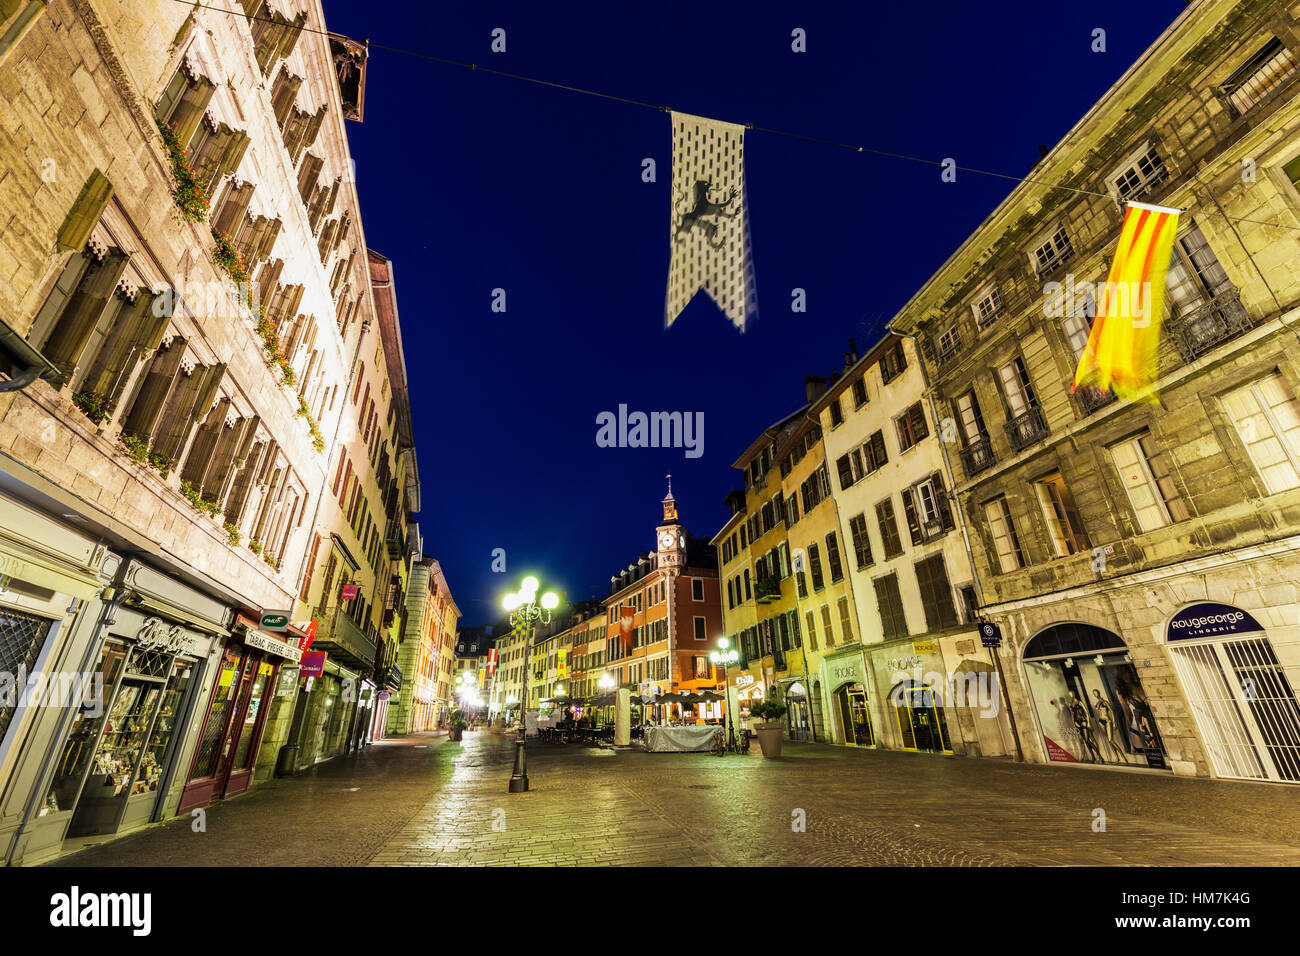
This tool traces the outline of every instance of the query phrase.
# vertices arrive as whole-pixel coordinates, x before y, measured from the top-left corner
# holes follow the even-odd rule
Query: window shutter
[[[68,299],[46,341],[38,347],[58,370],[65,380],[71,377],[96,327],[108,308],[115,289],[125,271],[128,256],[119,249],[110,248],[102,261],[93,261],[82,276],[74,292]]]
[[[114,404],[126,382],[129,372],[133,370],[141,351],[140,340],[151,330],[150,325],[159,321],[151,312],[155,298],[147,289],[137,289],[135,302],[122,306],[110,330],[106,330],[103,341],[87,367],[87,373],[80,384],[79,391],[103,396],[109,399],[110,404]]]
[[[952,508],[947,495],[941,472],[936,471],[932,476],[932,483],[934,487],[942,525],[945,530],[954,530],[955,524]]]
[[[928,427],[922,403],[918,402],[911,407],[908,412],[911,423],[914,442],[919,442],[928,436]]]
[[[882,467],[888,460],[883,435],[883,431],[878,430],[872,435],[871,442],[871,451],[875,469]]]
[[[906,518],[913,545],[919,545],[923,539],[913,497],[913,488],[904,489],[902,496]]]
[[[122,431],[147,442],[152,439],[168,395],[182,363],[187,343],[179,336],[175,336],[168,348],[161,349],[155,356],[125,420]]]
[[[98,221],[113,195],[113,186],[99,169],[95,169],[87,180],[59,230],[56,243],[64,251],[84,248],[89,240],[94,226]]]
[[[196,133],[215,91],[215,86],[206,76],[198,75],[192,82],[187,84],[166,121],[173,129],[180,144],[187,148]]]
[[[844,455],[839,458],[836,463],[841,489],[848,489],[853,483],[850,459],[848,455]]]

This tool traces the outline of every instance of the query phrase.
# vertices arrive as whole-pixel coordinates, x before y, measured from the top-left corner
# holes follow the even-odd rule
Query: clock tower
[[[685,561],[686,541],[685,532],[679,520],[676,500],[673,496],[671,488],[671,475],[668,475],[669,484],[667,496],[662,501],[664,521],[656,530],[658,566],[667,569],[680,570]]]

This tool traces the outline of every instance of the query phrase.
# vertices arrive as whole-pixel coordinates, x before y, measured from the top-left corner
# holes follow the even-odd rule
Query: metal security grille
[[[1295,697],[1266,636],[1203,644],[1170,646],[1173,661],[1214,769],[1219,776],[1249,779],[1300,782],[1300,712]]]
[[[14,610],[0,609],[0,673],[12,675],[12,686],[15,692],[11,695],[0,695],[0,741],[4,737],[17,710],[23,682],[18,675],[29,675],[40,652],[41,648],[53,622],[49,619]]]

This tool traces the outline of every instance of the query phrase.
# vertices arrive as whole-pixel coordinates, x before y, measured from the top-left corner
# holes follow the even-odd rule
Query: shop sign
[[[196,642],[180,625],[167,623],[157,617],[151,617],[144,622],[137,636],[137,644],[143,649],[177,655],[192,654],[196,653]]]
[[[1168,640],[1193,639],[1214,636],[1259,632],[1264,630],[1250,614],[1236,607],[1215,603],[1200,603],[1184,609],[1176,614],[1168,626]]]
[[[741,687],[745,687],[754,682],[754,678],[750,675],[739,675],[736,679],[736,686]]]
[[[990,622],[982,622],[979,628],[982,646],[986,648],[996,648],[1001,646],[1002,638],[1000,628],[996,623]]]
[[[298,663],[303,653],[295,646],[258,631],[249,631],[244,638],[244,644]]]
[[[309,651],[302,654],[300,674],[301,677],[309,678],[322,676],[327,657],[327,652],[321,651]]]
[[[919,655],[933,655],[937,653],[937,648],[935,643],[931,641],[922,641],[918,642],[913,642],[912,646],[914,654]]]
[[[921,661],[918,655],[914,654],[908,657],[886,659],[886,665],[892,672],[906,672],[920,667]]]
[[[318,621],[314,619],[299,627],[305,636],[299,639],[299,650],[306,652],[314,641],[316,634],[318,625]]]
[[[557,651],[557,679],[568,679],[567,654],[567,649],[561,649]],[[480,679],[480,684],[482,683],[482,679]]]
[[[284,666],[280,672],[274,697],[283,698],[289,698],[295,695],[297,680],[300,675],[299,670],[291,666]]]
[[[830,667],[832,678],[837,681],[852,679],[856,680],[859,676],[859,667],[855,664],[852,665],[841,665]]]
[[[346,585],[342,587],[341,594],[341,600],[353,600],[357,598],[359,591],[359,585]]]
[[[274,632],[284,632],[289,626],[290,611],[268,610],[263,610],[260,615],[259,628],[263,630]]]

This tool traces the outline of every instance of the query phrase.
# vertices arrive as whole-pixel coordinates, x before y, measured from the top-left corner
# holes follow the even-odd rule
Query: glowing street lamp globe
[[[552,592],[546,592],[541,599],[542,607],[548,610],[553,610],[558,607],[559,599],[557,595]]]
[[[503,600],[503,606],[506,611],[513,611],[520,605],[520,596],[516,593],[512,593],[505,596]]]

